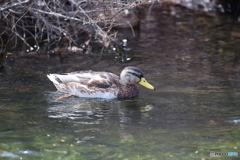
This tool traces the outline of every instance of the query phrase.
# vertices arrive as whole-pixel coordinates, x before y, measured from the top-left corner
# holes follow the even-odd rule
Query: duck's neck
[[[129,98],[137,96],[139,93],[139,91],[136,85],[128,85],[126,86],[121,86],[121,88],[119,92],[118,93],[118,98]]]

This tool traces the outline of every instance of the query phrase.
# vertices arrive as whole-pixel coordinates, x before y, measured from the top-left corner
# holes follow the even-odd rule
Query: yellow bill
[[[145,78],[141,78],[140,82],[138,82],[139,84],[149,89],[155,90],[155,89],[152,85],[147,82]]]

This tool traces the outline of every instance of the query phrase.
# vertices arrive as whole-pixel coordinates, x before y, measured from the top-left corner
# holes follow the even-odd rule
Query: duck
[[[126,66],[122,71],[119,76],[113,73],[102,71],[77,71],[68,73],[56,74],[48,74],[47,76],[53,83],[57,89],[62,92],[69,93],[67,94],[80,97],[99,98],[106,98],[110,99],[117,98],[131,98],[139,95],[139,91],[136,84],[139,84],[151,90],[155,90],[155,88],[144,78],[143,73],[139,68],[132,66]]]

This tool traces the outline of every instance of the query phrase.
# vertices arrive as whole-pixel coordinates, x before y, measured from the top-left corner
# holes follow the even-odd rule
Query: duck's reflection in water
[[[128,131],[131,125],[138,125],[148,117],[148,112],[153,109],[153,105],[144,105],[143,100],[138,98],[131,100],[120,100],[114,99],[110,100],[102,99],[91,99],[74,97],[70,97],[66,99],[58,102],[52,102],[51,105],[47,110],[49,118],[57,119],[69,123],[69,126],[73,126],[74,133],[77,133],[82,136],[74,139],[75,143],[79,144],[90,140],[99,137],[97,136],[109,135],[109,134],[117,136],[122,140],[127,140],[135,137]]]

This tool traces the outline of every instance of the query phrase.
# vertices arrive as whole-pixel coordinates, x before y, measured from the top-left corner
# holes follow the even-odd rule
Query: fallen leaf
[[[234,37],[240,37],[240,32],[233,31],[232,33],[231,31],[231,35]]]
[[[217,123],[213,120],[209,120],[210,123]]]
[[[21,92],[25,92],[31,90],[33,88],[30,86],[23,86],[16,89]]]

